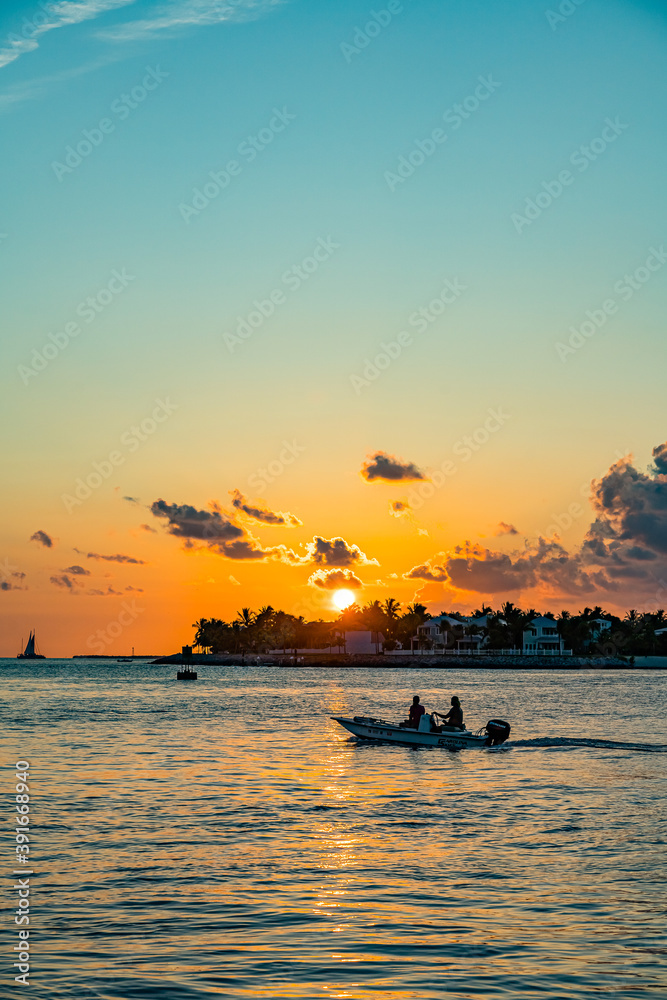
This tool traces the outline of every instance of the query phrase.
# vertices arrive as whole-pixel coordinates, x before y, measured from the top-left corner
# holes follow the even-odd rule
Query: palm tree
[[[475,618],[483,617],[493,613],[493,609],[483,603],[482,604],[481,608],[475,609],[472,613],[472,617]]]
[[[206,631],[209,624],[208,619],[202,618],[193,623],[192,627],[196,629],[195,636],[195,646],[201,648],[207,648],[209,644],[204,641],[206,637]]]
[[[383,602],[381,606],[387,618],[393,621],[398,618],[401,605],[396,599],[390,597]]]
[[[379,601],[375,600],[364,607],[362,613],[364,622],[369,630],[373,633],[377,654],[379,651],[379,635],[386,627],[386,615]]]
[[[247,628],[254,624],[256,616],[248,607],[241,609],[237,614],[236,622],[238,622],[242,627]]]
[[[413,614],[419,616],[422,620],[422,622],[425,621],[432,616],[428,613],[425,605],[418,603],[414,603],[407,606],[407,614]]]

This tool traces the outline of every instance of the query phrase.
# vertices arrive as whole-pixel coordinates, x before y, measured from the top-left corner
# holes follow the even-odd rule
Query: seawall
[[[646,657],[626,658],[594,656],[497,656],[440,656],[382,655],[313,653],[305,656],[246,654],[200,654],[185,658],[180,653],[155,659],[153,663],[197,666],[212,665],[245,666],[254,665],[309,668],[363,668],[394,669],[399,668],[422,669],[445,669],[554,670],[614,669],[623,670],[667,669],[667,657]]]

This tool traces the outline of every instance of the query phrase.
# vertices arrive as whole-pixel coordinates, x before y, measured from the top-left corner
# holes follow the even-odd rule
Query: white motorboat
[[[356,716],[352,718],[340,717],[330,717],[360,740],[396,743],[412,746],[424,746],[457,750],[469,747],[487,747],[500,745],[508,739],[511,728],[507,721],[496,719],[490,720],[483,728],[476,732],[444,724],[437,725],[431,714],[426,713],[421,716],[418,730],[405,723],[397,724],[380,719]]]

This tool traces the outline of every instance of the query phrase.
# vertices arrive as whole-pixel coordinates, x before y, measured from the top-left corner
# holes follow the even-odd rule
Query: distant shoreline
[[[163,654],[136,654],[132,655],[124,654],[74,654],[71,659],[118,660],[149,660],[156,661],[162,658]],[[60,657],[54,657],[59,659]],[[68,659],[66,656],[64,659]]]
[[[361,654],[311,654],[306,656],[246,654],[194,654],[188,658],[179,653],[157,658],[154,663],[164,665],[270,666],[289,668],[349,668],[369,667],[379,669],[413,668],[422,669],[446,669],[579,670],[585,669],[626,670],[667,669],[667,657],[635,657],[635,663],[620,659],[607,657],[511,656],[493,658],[485,656],[440,656],[426,657]],[[646,664],[646,660],[662,661]]]

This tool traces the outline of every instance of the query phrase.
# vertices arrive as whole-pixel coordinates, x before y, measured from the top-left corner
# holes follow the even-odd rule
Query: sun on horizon
[[[351,590],[345,589],[340,589],[334,593],[333,598],[334,605],[341,611],[353,604],[355,599],[354,594]]]

